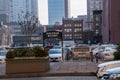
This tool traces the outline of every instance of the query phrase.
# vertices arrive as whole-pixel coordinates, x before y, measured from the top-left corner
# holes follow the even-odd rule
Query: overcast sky
[[[76,17],[79,15],[86,15],[87,13],[87,0],[71,0],[71,16]]]
[[[72,17],[77,17],[79,15],[86,15],[87,13],[87,0],[71,0],[71,17],[74,16]],[[43,25],[48,24],[48,5],[47,0],[38,0],[39,2],[38,1],[39,6],[38,4],[39,10],[39,17],[40,21]]]

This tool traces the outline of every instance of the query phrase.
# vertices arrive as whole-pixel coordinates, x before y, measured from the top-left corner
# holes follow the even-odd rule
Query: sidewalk
[[[97,70],[97,66],[99,63],[103,63],[101,61],[98,63],[96,63],[88,61],[65,61],[61,62],[51,62],[50,65],[50,70],[48,72],[44,73],[34,73],[20,74],[8,74],[10,75],[5,74],[5,63],[0,64],[0,78],[10,78],[15,77],[13,78],[18,77],[33,77],[48,76],[95,76],[96,68]]]

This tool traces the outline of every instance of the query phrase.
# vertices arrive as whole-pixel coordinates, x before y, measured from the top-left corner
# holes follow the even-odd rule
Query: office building
[[[71,9],[70,0],[63,0],[65,1],[64,5],[65,3],[65,18],[70,18],[71,16]]]
[[[120,9],[119,4],[120,6],[119,2],[120,4],[120,0],[104,0],[104,4],[103,15],[103,24],[102,29],[103,33],[102,34],[103,38],[103,42],[118,43],[119,45],[120,41],[120,30],[119,32],[120,26]]]
[[[58,23],[62,24],[62,18],[69,18],[70,16],[70,0],[48,0],[48,13],[49,21],[49,25],[53,25],[57,22],[60,22]]]
[[[87,0],[87,9],[88,21],[90,25],[89,26],[91,27],[91,31],[93,27],[93,11],[96,10],[103,10],[103,0]]]
[[[37,18],[38,16],[38,10],[37,6],[38,8],[38,4],[37,0],[9,0],[9,16],[10,22],[18,22],[19,20],[23,20],[23,16],[24,16],[28,13],[36,16]]]
[[[8,15],[9,11],[9,7],[8,4],[9,6],[9,1],[7,0],[0,0],[0,22],[3,22],[3,24],[7,24],[9,20],[8,17],[9,19]]]

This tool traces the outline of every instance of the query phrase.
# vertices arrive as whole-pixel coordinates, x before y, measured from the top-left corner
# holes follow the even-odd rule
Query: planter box
[[[10,59],[6,59],[6,74],[19,73],[34,73],[47,72],[50,68],[49,58],[47,57],[41,57],[35,58],[37,57],[30,57],[32,58],[26,57],[28,58],[18,58]]]

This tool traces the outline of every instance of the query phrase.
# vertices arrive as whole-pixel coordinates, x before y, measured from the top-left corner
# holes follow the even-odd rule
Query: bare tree
[[[19,21],[18,22],[21,27],[21,30],[24,35],[25,33],[26,39],[27,43],[28,41],[29,47],[31,43],[31,38],[33,33],[35,32],[37,27],[38,27],[39,24],[38,17],[37,17],[33,15],[28,12],[24,15],[22,15],[18,14]]]

